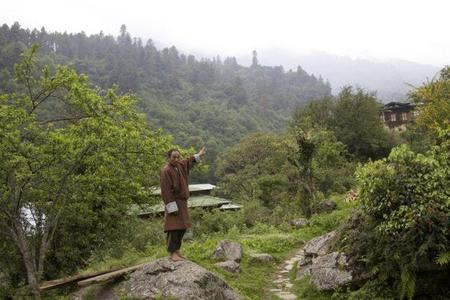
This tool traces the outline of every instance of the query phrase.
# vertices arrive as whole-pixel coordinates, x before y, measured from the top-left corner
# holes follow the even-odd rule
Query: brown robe
[[[192,227],[188,211],[187,202],[189,197],[188,178],[189,172],[196,162],[194,156],[192,156],[186,159],[178,161],[173,164],[167,163],[162,169],[160,175],[160,179],[161,195],[165,204],[166,204],[172,201],[176,201],[179,212],[168,214],[166,209],[164,215],[164,233],[170,230],[185,229]]]

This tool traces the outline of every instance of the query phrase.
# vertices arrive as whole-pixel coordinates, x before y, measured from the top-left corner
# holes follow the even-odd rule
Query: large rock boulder
[[[240,298],[224,281],[212,273],[192,262],[186,260],[174,262],[167,258],[162,258],[143,266],[130,275],[128,280],[120,284],[120,292],[128,297],[139,299],[153,299],[158,296],[164,298],[187,299],[187,300],[201,299],[234,300]]]
[[[332,231],[326,234],[315,238],[308,242],[304,247],[304,251],[305,257],[309,256],[314,257],[327,254],[330,245],[330,241],[336,236],[336,231]]]
[[[223,240],[218,243],[214,252],[213,257],[216,260],[221,261],[225,261],[232,260],[238,262],[242,259],[243,252],[242,247],[239,243],[234,242],[226,240]]]
[[[348,267],[347,260],[344,254],[336,252],[332,252],[332,253],[314,258],[312,261],[312,265],[310,271],[311,278],[311,282],[320,290],[328,290],[351,283],[353,279],[352,275],[350,271],[345,268]]]
[[[315,285],[318,290],[329,290],[334,288],[352,283],[355,279],[352,275],[347,258],[344,253],[334,252],[328,253],[332,239],[336,236],[336,232],[332,231],[324,235],[317,237],[306,244],[303,249],[303,254],[298,263],[297,279],[303,278],[305,276],[311,276],[311,283]]]

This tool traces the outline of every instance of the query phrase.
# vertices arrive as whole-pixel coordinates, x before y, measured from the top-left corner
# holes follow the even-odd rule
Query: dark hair
[[[167,158],[170,158],[172,153],[176,151],[176,152],[180,152],[179,151],[178,149],[170,149],[167,153]]]

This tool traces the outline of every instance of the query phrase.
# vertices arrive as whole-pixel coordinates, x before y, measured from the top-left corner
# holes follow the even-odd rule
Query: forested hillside
[[[268,65],[283,65],[286,69],[295,68],[299,63],[308,72],[314,74],[319,74],[330,81],[333,94],[338,94],[341,88],[346,85],[356,86],[373,91],[377,90],[377,96],[386,103],[393,101],[404,101],[410,91],[438,75],[440,68],[439,66],[430,65],[398,59],[385,60],[372,58],[352,58],[345,56],[340,56],[322,52],[315,52],[307,54],[299,54],[291,52],[287,50],[277,50],[273,49],[259,52],[260,61]],[[238,59],[244,64],[248,63],[251,59],[250,55]]]
[[[214,160],[221,151],[233,144],[249,133],[259,131],[278,131],[285,127],[285,121],[294,107],[308,100],[330,95],[331,91],[329,83],[308,74],[299,66],[296,72],[285,72],[282,67],[268,67],[259,65],[256,52],[253,52],[253,64],[249,67],[240,66],[234,57],[205,59],[199,59],[191,55],[181,53],[175,46],[158,50],[151,40],[146,41],[130,36],[124,24],[120,29],[120,34],[116,37],[101,33],[87,36],[84,32],[73,34],[55,32],[49,33],[44,28],[31,30],[21,28],[19,23],[9,26],[5,23],[0,29],[0,89],[4,92],[14,91],[15,85],[13,79],[15,63],[19,61],[21,53],[35,43],[40,45],[40,60],[50,66],[58,64],[71,64],[77,71],[88,75],[91,81],[100,88],[107,88],[117,83],[119,91],[136,93],[139,99],[138,107],[147,114],[151,125],[173,135],[175,142],[184,147],[198,147],[205,145],[208,150],[208,163],[212,165],[208,174],[193,179],[214,181]]]

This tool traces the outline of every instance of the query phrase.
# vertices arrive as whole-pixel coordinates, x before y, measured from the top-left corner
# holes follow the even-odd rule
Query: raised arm
[[[199,152],[191,156],[184,160],[183,160],[179,162],[186,166],[188,172],[190,171],[195,164],[196,163],[201,161],[201,157],[206,154],[205,147],[202,147]]]

